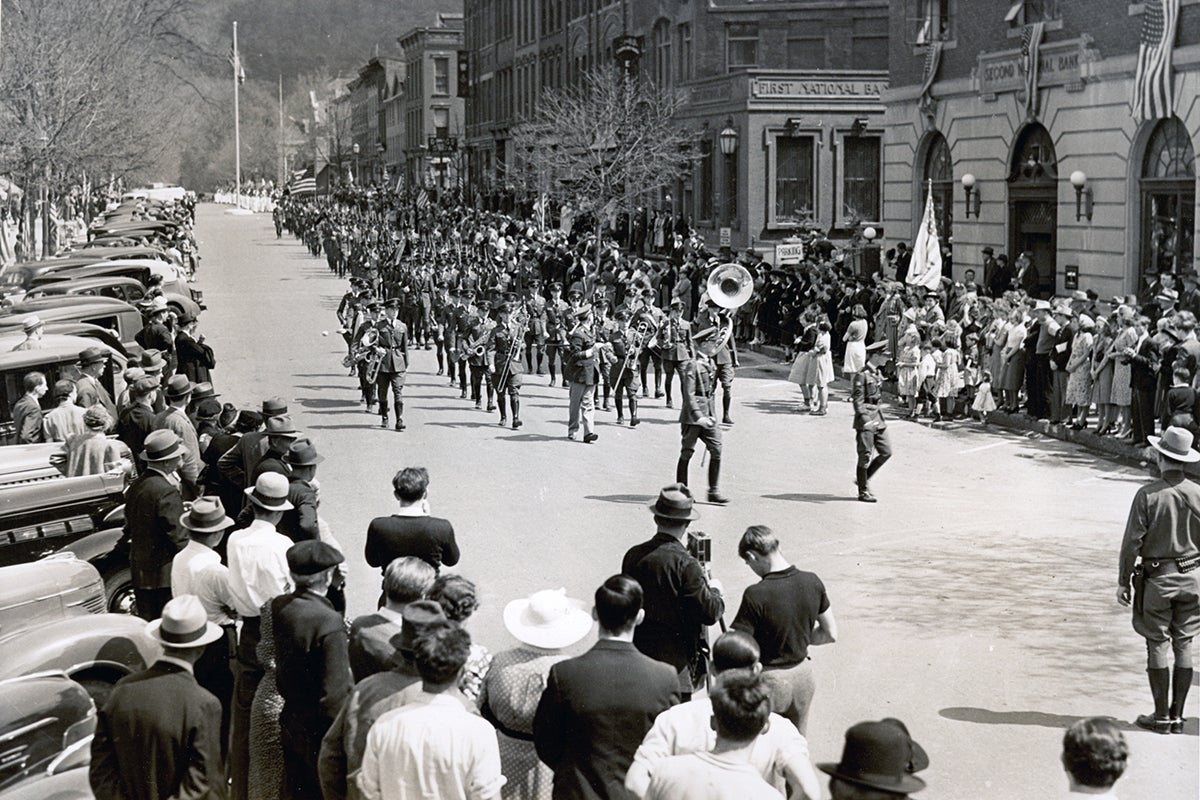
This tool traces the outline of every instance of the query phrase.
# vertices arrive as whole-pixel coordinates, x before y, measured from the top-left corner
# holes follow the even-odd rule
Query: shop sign
[[[1081,38],[1069,41],[1043,45],[1040,49],[1038,77],[1039,88],[1076,84],[1083,80],[1085,66],[1091,56],[1085,41]],[[1024,88],[1023,58],[1020,49],[993,53],[981,53],[978,58],[977,72],[980,94],[991,95]]]
[[[721,227],[719,230],[719,247],[731,247],[731,227]]]
[[[780,79],[754,78],[751,83],[751,93],[753,97],[761,99],[842,100],[877,100],[887,85],[886,81],[878,80],[821,78],[805,79]]]
[[[804,254],[804,247],[803,243],[794,243],[790,244],[780,244],[776,245],[776,265],[799,264],[803,260]]]

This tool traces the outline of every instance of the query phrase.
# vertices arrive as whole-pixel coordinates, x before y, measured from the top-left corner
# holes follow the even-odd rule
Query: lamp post
[[[978,220],[980,205],[980,194],[976,186],[976,178],[972,173],[967,173],[962,176],[961,181],[964,190],[965,200],[965,216],[968,220],[972,215],[972,209],[974,214]]]
[[[1068,177],[1075,192],[1076,198],[1076,220],[1080,221],[1084,215],[1089,222],[1093,219],[1093,193],[1091,188],[1087,186],[1088,176],[1082,171],[1076,170]]]
[[[49,137],[44,132],[39,138],[43,160],[42,203],[42,242],[41,255],[43,259],[52,255],[50,250],[51,244],[50,195],[50,185],[51,171],[49,157]]]
[[[354,183],[360,181],[359,162],[360,146],[357,142],[352,145],[352,150],[354,157],[355,166],[354,173]]]
[[[726,227],[731,227],[733,218],[736,213],[737,193],[735,159],[738,146],[739,134],[733,123],[731,118],[727,118],[725,126],[718,134],[718,140],[720,149],[725,158],[726,193],[724,220]]]

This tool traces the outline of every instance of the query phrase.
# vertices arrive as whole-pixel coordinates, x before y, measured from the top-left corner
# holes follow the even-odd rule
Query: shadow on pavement
[[[1089,715],[1065,715],[1036,711],[994,711],[982,708],[966,707],[948,707],[938,712],[941,717],[951,720],[991,725],[1016,725],[1033,726],[1064,730],[1079,720]],[[1129,722],[1104,715],[1096,715],[1111,722],[1123,731],[1140,731],[1141,729]]]
[[[769,414],[781,414],[799,416],[805,416],[800,411],[800,398],[793,401],[761,400],[752,401],[745,404],[753,409],[759,411]]]
[[[829,502],[857,501],[856,497],[848,495],[835,495],[824,493],[784,493],[786,494],[763,495],[763,499],[769,499],[793,502],[814,503],[822,504]]]
[[[426,422],[425,425],[452,428],[476,428],[499,427],[497,423],[493,421],[487,422]]]
[[[501,441],[516,442],[539,442],[558,441],[574,444],[578,442],[571,442],[563,435],[554,436],[545,434],[528,433],[509,436],[496,437]]]
[[[329,409],[344,410],[348,408],[356,408],[362,405],[360,401],[348,399],[344,400],[324,398],[296,398],[297,403],[307,409]]]
[[[624,504],[644,505],[648,504],[656,498],[652,495],[615,494],[616,495],[590,495],[584,496],[584,499],[591,500],[596,500],[613,503]]]

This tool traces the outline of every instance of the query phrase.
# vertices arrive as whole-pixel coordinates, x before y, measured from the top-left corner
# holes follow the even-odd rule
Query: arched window
[[[938,234],[943,241],[952,235],[954,182],[950,149],[942,133],[933,132],[927,146],[922,175],[922,184],[919,196],[920,202],[919,206],[923,210],[926,187],[930,187],[932,191]]]
[[[1160,121],[1151,135],[1143,161],[1140,184],[1142,208],[1140,278],[1191,267],[1194,253],[1196,162],[1192,143],[1185,127],[1177,117]]]

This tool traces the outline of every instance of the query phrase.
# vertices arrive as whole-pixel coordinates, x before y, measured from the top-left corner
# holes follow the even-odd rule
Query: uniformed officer
[[[624,423],[624,407],[623,398],[628,401],[631,429],[639,424],[637,409],[639,385],[637,362],[641,337],[630,324],[631,315],[629,309],[622,307],[615,314],[618,329],[611,339],[614,361],[610,369],[610,383],[613,390],[618,424]]]
[[[533,373],[536,368],[536,374],[543,374],[546,337],[546,309],[547,301],[541,293],[540,279],[532,278],[525,302],[525,307],[529,315],[529,321],[526,329],[525,340],[525,352],[526,368],[529,373]]]
[[[574,440],[581,424],[584,432],[583,441],[589,444],[600,438],[594,431],[593,389],[596,378],[596,359],[591,307],[584,303],[573,311],[574,324],[567,338],[567,354],[563,366],[565,379],[569,381],[569,411],[568,438]]]
[[[500,425],[507,425],[506,395],[512,414],[512,426],[514,430],[521,428],[519,392],[524,371],[524,361],[522,352],[525,342],[525,331],[515,329],[511,319],[512,306],[506,303],[498,307],[498,321],[489,341],[487,356],[492,365],[493,380],[500,417]]]
[[[714,328],[707,328],[696,333],[692,338],[694,357],[682,363],[681,382],[682,394],[680,419],[682,439],[675,480],[687,486],[689,466],[697,441],[703,441],[708,451],[708,502],[720,505],[728,504],[728,499],[720,493],[719,485],[722,445],[721,429],[716,420],[712,393],[715,381],[715,368],[711,357],[719,345],[719,331]]]
[[[376,381],[381,422],[381,427],[388,427],[388,392],[390,387],[393,397],[396,416],[395,430],[404,431],[402,392],[406,376],[408,352],[408,334],[406,325],[398,319],[400,303],[394,298],[387,301],[384,307],[384,318],[376,323],[378,338],[375,349],[382,356]]]
[[[855,414],[853,426],[856,433],[857,466],[856,473],[859,501],[873,503],[877,500],[869,489],[868,481],[892,455],[887,432],[887,426],[881,410],[882,378],[874,359],[883,357],[882,348],[886,347],[886,341],[873,344],[864,368],[854,375],[851,388],[851,398]]]
[[[619,328],[617,321],[608,314],[612,306],[604,294],[597,294],[593,301],[593,332],[597,347],[597,364],[599,377],[593,395],[593,405],[604,411],[610,411],[611,368],[615,359],[611,339],[615,337]],[[602,404],[599,396],[602,387]]]
[[[550,377],[549,386],[555,386],[558,380],[556,370],[556,357],[565,370],[561,385],[567,386],[565,374],[566,344],[566,334],[574,323],[570,310],[570,305],[562,299],[562,283],[555,282],[550,285],[550,296],[545,306],[546,330],[545,342],[546,362]]]
[[[734,370],[739,366],[735,337],[730,335],[723,345],[718,349],[713,358],[716,369],[716,376],[722,390],[722,425],[733,425],[730,413]],[[717,306],[710,299],[701,311],[697,324],[701,327],[715,327],[719,329],[731,324],[731,311]]]
[[[486,392],[487,412],[494,411],[493,388],[487,362],[486,344],[491,334],[494,324],[490,318],[491,302],[487,300],[478,300],[476,313],[470,318],[469,328],[464,345],[467,361],[471,375],[471,395],[476,409],[480,409]]]
[[[663,398],[662,385],[662,362],[656,341],[648,341],[641,349],[638,359],[638,365],[643,398],[649,398],[648,368],[652,363],[654,371],[655,398]],[[640,304],[634,312],[632,319],[636,325],[640,319],[644,319],[649,327],[658,328],[663,324],[665,316],[660,308],[654,305],[655,290],[651,288],[643,288]]]
[[[1193,678],[1192,640],[1200,631],[1200,487],[1185,475],[1185,466],[1200,461],[1200,454],[1192,448],[1194,441],[1191,431],[1173,426],[1147,440],[1155,450],[1161,478],[1139,489],[1131,506],[1120,554],[1117,598],[1120,604],[1133,607],[1132,626],[1146,641],[1148,675],[1155,713],[1136,717],[1137,726],[1164,734],[1183,732],[1185,700]]]
[[[364,335],[375,328],[379,320],[379,313],[383,305],[377,299],[362,303],[361,320],[351,335],[351,353],[361,348]],[[377,389],[368,378],[368,359],[363,358],[355,365],[359,382],[361,394],[366,406],[367,413],[376,413]]]
[[[689,359],[689,343],[691,339],[691,324],[683,318],[684,303],[681,298],[673,298],[670,302],[670,307],[667,318],[660,327],[658,341],[665,379],[666,408],[673,408],[673,379],[683,363]],[[661,396],[661,392],[656,389],[656,397]],[[680,380],[681,385],[683,381],[682,374]]]

